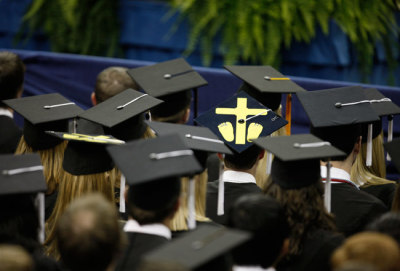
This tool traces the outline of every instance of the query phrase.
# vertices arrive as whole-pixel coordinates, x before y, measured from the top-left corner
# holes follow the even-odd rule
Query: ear
[[[263,150],[265,149],[261,150],[259,156],[258,155],[259,160],[263,159],[265,155],[265,150]]]
[[[185,112],[181,120],[182,122],[182,124],[184,124],[188,122],[190,117],[190,111],[191,113],[190,107],[186,109],[185,108]]]
[[[93,106],[97,105],[97,102],[96,97],[94,92],[92,92],[91,97],[91,101],[93,105]]]
[[[221,153],[217,153],[218,158],[221,160],[223,160],[223,155]]]
[[[357,140],[355,144],[354,143],[353,152],[357,155],[359,153],[362,145],[362,140],[361,135]]]

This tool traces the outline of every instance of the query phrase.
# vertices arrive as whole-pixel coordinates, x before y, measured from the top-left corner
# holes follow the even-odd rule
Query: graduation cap
[[[323,139],[328,141],[340,149],[348,153],[352,150],[355,142],[350,142],[349,138],[356,138],[361,135],[359,124],[379,121],[379,117],[370,105],[370,101],[365,99],[364,90],[358,86],[351,86],[324,90],[296,93],[307,114],[310,119],[312,126],[312,133]]]
[[[274,182],[285,189],[299,189],[310,185],[316,182],[320,179],[320,160],[345,157],[346,155],[344,152],[331,145],[331,143],[323,140],[311,134],[297,134],[297,135],[274,137],[268,137],[260,138],[254,141],[255,144],[267,150],[275,155],[272,165],[271,173]],[[330,175],[329,173],[325,186],[325,205],[328,211],[330,211]]]
[[[237,153],[241,153],[252,145],[252,141],[256,138],[269,135],[288,123],[286,121],[246,93],[241,91],[222,103],[211,109],[194,120],[198,123],[209,128],[222,140]]]
[[[199,74],[182,58],[171,60],[148,66],[128,70],[128,73],[139,86],[147,93],[164,101],[165,103],[152,110],[152,113],[160,117],[165,117],[173,115],[184,109],[184,107],[190,104],[191,96],[191,89],[195,89],[194,102],[194,116],[197,117],[197,88],[208,84],[206,80]]]
[[[38,240],[43,244],[45,236],[44,229],[45,222],[44,207],[45,209],[44,200],[44,194],[47,190],[46,182],[43,173],[43,168],[39,154],[25,154],[23,155],[0,155],[0,196],[23,194],[37,194],[35,202],[38,211],[39,219]]]
[[[162,101],[151,96],[132,89],[128,89],[120,93],[93,107],[80,114],[79,117],[99,124],[105,127],[105,133],[110,134],[122,140],[127,141],[140,138],[145,131],[147,126],[144,122],[144,112],[162,103]]]
[[[75,117],[83,111],[82,109],[69,100],[57,93],[50,94],[47,94],[15,99],[5,100],[3,102],[18,113],[24,117],[24,127],[23,132],[26,143],[35,150],[42,150],[49,149],[61,143],[63,140],[46,135],[45,131],[50,130],[67,131],[68,127],[68,120]]]
[[[400,107],[398,106],[376,89],[372,88],[364,90],[366,100],[369,101],[373,109],[381,118],[387,115],[388,121],[388,143],[393,139],[393,116],[399,114],[400,114]],[[382,127],[381,119],[380,121],[374,122],[366,127],[364,125],[363,132],[363,142],[368,142],[367,149],[367,162],[372,162],[372,139],[378,136],[381,133]],[[372,165],[367,163],[367,167],[368,166]],[[388,161],[390,158],[388,155]]]
[[[243,231],[236,230],[214,225],[208,223],[200,226],[195,230],[188,233],[183,236],[155,249],[144,255],[143,262],[148,264],[153,263],[176,263],[190,270],[194,270],[201,267],[206,270],[205,266],[214,260],[222,256],[251,238],[251,234]],[[219,270],[214,266],[208,266],[207,270]]]
[[[117,145],[124,144],[124,141],[119,140],[111,136],[101,135],[88,135],[82,134],[47,131],[48,134],[64,140],[68,140],[68,144],[64,152],[63,167],[64,170],[73,175],[81,175],[94,174],[108,171],[114,168],[114,164],[111,158],[105,149],[105,145]]]
[[[246,92],[263,104],[274,111],[278,109],[281,103],[281,95],[287,93],[286,108],[286,120],[290,123],[286,128],[287,134],[290,135],[291,113],[291,93],[307,91],[295,83],[289,78],[285,76],[271,66],[227,66],[225,68],[232,73],[244,81],[240,89]]]
[[[167,191],[176,191],[180,189],[180,182],[179,178],[185,176],[192,176],[202,171],[202,168],[196,159],[192,150],[187,147],[183,138],[176,134],[149,139],[145,139],[132,141],[122,146],[111,146],[106,148],[117,166],[126,178],[129,185],[134,186],[133,193],[135,193],[134,200],[135,204],[144,209],[152,209],[164,206],[163,193],[167,194]],[[151,198],[149,198],[149,194],[145,191],[151,191]]]
[[[392,160],[399,173],[400,173],[400,139],[395,139],[390,142],[387,142],[383,144],[386,150],[391,157]]]
[[[191,126],[180,124],[175,124],[160,122],[148,122],[148,125],[154,130],[157,135],[162,136],[176,133],[180,135],[184,138],[186,145],[193,150],[198,161],[205,170],[206,167],[206,162],[209,152],[215,152],[227,154],[232,154],[232,152],[211,130],[206,127]],[[188,200],[189,220],[188,225],[193,226],[188,228],[194,228],[195,222],[195,204],[194,200]],[[190,178],[188,190],[189,199],[194,199],[195,183]]]
[[[147,122],[150,127],[154,130],[157,135],[162,136],[176,133],[180,135],[184,138],[186,144],[189,148],[193,150],[200,164],[204,167],[206,162],[207,154],[211,152],[228,154],[232,154],[232,151],[225,145],[224,141],[220,140],[209,128],[205,127],[192,126],[180,124],[176,124],[161,122]]]
[[[237,153],[241,153],[253,145],[253,140],[259,137],[268,135],[284,126],[288,123],[278,115],[275,114],[272,110],[267,108],[245,92],[241,91],[232,97],[206,112],[194,120],[198,123],[209,128],[222,140]],[[217,211],[218,215],[224,215],[224,183],[221,178],[222,171],[220,171]]]

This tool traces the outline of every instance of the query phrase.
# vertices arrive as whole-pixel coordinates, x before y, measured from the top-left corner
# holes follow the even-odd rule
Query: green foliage
[[[24,23],[21,32],[27,24],[31,31],[41,29],[46,33],[50,40],[51,46],[53,51],[92,55],[101,55],[114,56],[117,50],[119,35],[119,24],[117,18],[117,9],[118,1],[102,0],[32,0],[32,2],[23,18]]]
[[[329,34],[329,22],[332,18],[348,36],[358,52],[358,61],[364,73],[368,72],[372,66],[376,41],[382,41],[386,50],[388,61],[392,65],[394,61],[390,44],[390,37],[398,35],[398,28],[395,24],[394,13],[396,8],[393,0],[236,0],[169,0],[173,10],[180,13],[180,19],[187,19],[191,27],[186,53],[190,54],[199,45],[202,53],[204,65],[209,65],[212,60],[212,48],[217,36],[221,36],[219,51],[223,54],[225,64],[231,64],[243,61],[248,63],[278,66],[281,60],[280,53],[283,46],[289,48],[294,41],[310,42],[316,33],[316,28],[319,26],[325,34]]]

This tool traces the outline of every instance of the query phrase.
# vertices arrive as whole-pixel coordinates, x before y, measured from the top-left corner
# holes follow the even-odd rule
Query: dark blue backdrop
[[[121,24],[121,32],[120,43],[125,53],[125,57],[129,59],[142,60],[159,62],[181,56],[186,46],[188,29],[188,25],[183,23],[174,34],[167,38],[169,32],[176,19],[176,15],[166,21],[165,16],[169,9],[168,5],[161,1],[139,0],[119,0],[119,16]],[[330,24],[330,33],[326,37],[318,28],[316,36],[310,44],[300,43],[294,43],[290,49],[282,51],[283,64],[280,69],[283,73],[298,76],[324,79],[357,82],[361,82],[361,76],[355,63],[356,59],[356,54],[347,37],[333,21]],[[31,0],[0,0],[0,47],[47,51],[50,49],[47,38],[42,33],[35,33],[27,43],[13,44],[13,39],[20,26],[22,17]],[[384,85],[388,84],[388,72],[382,44],[377,44],[375,61],[372,74],[369,78],[369,82]],[[191,65],[201,66],[201,59],[199,51],[195,51],[187,60]],[[222,55],[215,49],[212,67],[222,67]],[[395,85],[400,86],[400,67],[395,72]],[[395,56],[399,61],[399,46],[395,50]],[[400,16],[396,17],[400,23]]]

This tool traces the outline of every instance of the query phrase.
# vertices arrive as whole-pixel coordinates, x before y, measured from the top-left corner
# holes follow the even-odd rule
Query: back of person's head
[[[246,266],[261,266],[264,268],[271,266],[277,259],[281,252],[285,240],[289,235],[289,227],[283,209],[276,200],[269,196],[257,194],[249,194],[241,197],[237,200],[228,213],[228,226],[234,228],[251,232],[253,237],[248,241],[234,249],[232,253],[235,264]]]
[[[384,214],[377,218],[368,225],[367,224],[366,230],[371,231],[383,233],[389,235],[395,239],[400,246],[400,213],[396,212],[389,212]]]
[[[0,271],[34,271],[34,263],[32,258],[25,249],[19,246],[13,245],[6,245],[2,244],[4,245],[0,245]]]
[[[331,257],[332,268],[339,268],[344,264],[350,261],[353,261],[370,264],[375,267],[379,271],[391,271],[400,270],[400,250],[396,241],[391,237],[385,234],[374,232],[362,232],[349,237],[342,245],[335,250]]]
[[[165,219],[173,217],[179,206],[179,200],[181,188],[181,180],[177,177],[168,177],[145,183],[129,186],[127,201],[128,203],[128,214],[140,224],[162,223]]]
[[[224,162],[226,167],[231,169],[238,170],[248,170],[252,168],[255,164],[260,154],[263,150],[254,144],[242,152],[240,153],[226,154],[224,158]]]
[[[33,196],[20,194],[21,195],[6,195],[0,197],[0,243],[18,244],[31,252],[36,249],[37,244],[38,222],[38,217],[34,202]]]
[[[136,90],[140,89],[137,85],[127,73],[128,68],[120,67],[109,67],[104,70],[98,74],[96,81],[95,91],[94,92],[97,103],[100,103],[104,101],[129,88]]]
[[[310,133],[316,136],[325,141],[329,142],[334,146],[343,151],[347,154],[347,156],[351,154],[353,150],[355,145],[359,139],[361,135],[361,124],[353,124],[351,125],[346,125],[327,127],[317,128],[310,126]],[[344,156],[343,159],[347,159]]]
[[[1,101],[3,100],[17,98],[20,92],[22,94],[22,88],[24,80],[25,66],[19,56],[13,53],[4,51],[0,52],[0,107],[8,107],[3,103]]]
[[[100,194],[89,194],[74,201],[69,205],[60,219],[57,225],[56,232],[56,238],[62,261],[65,266],[71,270],[106,270],[113,261],[122,248],[124,238],[119,226],[117,212],[114,206]]]
[[[372,265],[364,262],[350,261],[343,264],[343,265],[338,268],[334,269],[334,271],[377,271],[379,270]]]

